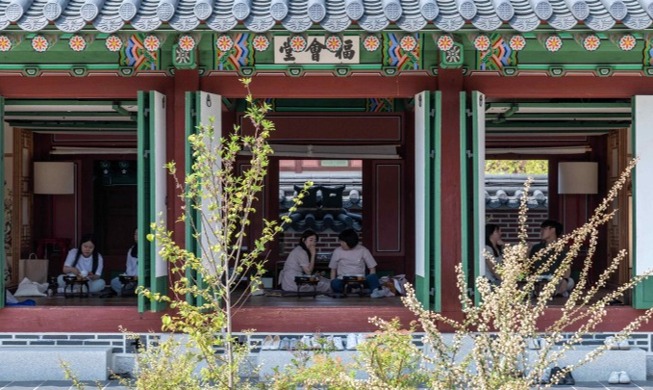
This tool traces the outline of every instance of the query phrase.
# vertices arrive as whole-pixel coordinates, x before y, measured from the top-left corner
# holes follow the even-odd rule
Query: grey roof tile
[[[650,7],[646,8],[641,5],[645,2],[640,2],[636,0],[623,0],[628,12],[626,17],[621,21],[624,25],[630,28],[638,30],[648,28],[652,22],[651,17],[653,14],[653,1],[649,2]]]
[[[523,4],[519,4],[520,6],[519,8],[515,7],[515,14],[509,22],[510,26],[517,31],[522,32],[527,32],[535,30],[539,26],[540,22],[539,18],[530,10],[526,11],[522,9]],[[520,3],[528,3],[524,1]]]
[[[344,31],[356,24],[365,31],[377,32],[394,25],[405,32],[416,32],[434,26],[442,31],[453,32],[462,29],[468,22],[478,30],[491,32],[509,26],[520,32],[532,31],[545,23],[558,30],[569,30],[581,23],[595,31],[606,31],[621,23],[628,28],[640,30],[651,26],[653,14],[653,0],[219,0],[70,0],[66,1],[46,0],[0,0],[0,31],[16,24],[21,30],[37,32],[51,25],[64,32],[78,32],[90,24],[100,32],[113,33],[123,29],[133,29],[147,33],[164,27],[184,32],[200,28],[204,24],[210,29],[220,32],[227,32],[241,25],[253,32],[265,32],[278,27],[297,34],[317,27],[335,33]]]
[[[287,4],[288,9],[286,16],[282,20],[282,24],[289,32],[299,33],[305,31],[312,26],[312,22],[306,16],[308,6],[306,1],[288,1]],[[282,17],[282,12],[278,12],[276,17]]]
[[[550,25],[554,28],[558,30],[568,30],[572,28],[577,24],[577,20],[572,14],[569,8],[564,0],[550,0],[553,12],[551,17],[547,20]]]
[[[195,6],[197,2],[193,0],[180,0],[176,7],[174,14],[168,23],[174,30],[185,32],[194,30],[199,26],[201,22],[195,14]]]
[[[605,31],[613,27],[616,23],[616,21],[605,6],[601,0],[587,0],[589,14],[585,21],[586,25],[596,31]],[[612,4],[620,3],[624,5],[620,2],[613,2]],[[621,13],[625,15],[625,12]],[[607,3],[608,0],[604,1]]]
[[[54,14],[58,16],[52,19],[59,30],[71,33],[79,31],[85,26],[87,22],[82,15],[81,11],[85,2],[81,0],[69,0],[66,7],[62,9],[60,14]],[[47,12],[46,17],[47,19]]]
[[[465,21],[459,12],[457,3],[453,0],[436,0],[440,11],[434,22],[435,26],[443,31],[452,32],[458,30],[464,26]]]
[[[496,10],[492,1],[490,0],[477,0],[476,3],[477,12],[476,16],[472,20],[472,24],[480,30],[485,31],[492,31],[498,29],[502,25],[503,21],[497,16]]]
[[[403,11],[401,17],[396,22],[397,26],[403,30],[409,32],[416,32],[421,30],[427,25],[428,21],[422,13],[419,0],[402,0]]]

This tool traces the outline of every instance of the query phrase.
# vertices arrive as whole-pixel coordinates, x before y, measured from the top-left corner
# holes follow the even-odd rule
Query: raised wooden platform
[[[325,296],[319,296],[314,299],[309,297],[275,297],[255,296],[249,298],[243,307],[237,309],[234,321],[236,331],[251,329],[261,332],[311,332],[320,331],[345,332],[354,330],[361,331],[372,331],[376,329],[368,322],[368,318],[375,316],[386,318],[400,317],[407,325],[413,317],[397,297],[377,299],[354,296],[343,299],[336,299]],[[36,298],[37,305],[29,307],[8,307],[0,310],[0,332],[119,332],[121,328],[136,332],[160,331],[160,313],[137,313],[136,297],[126,298],[117,297],[107,298],[65,298],[57,296],[50,298]]]
[[[260,332],[293,332],[302,333],[325,332],[367,332],[377,330],[368,319],[376,316],[387,319],[398,317],[406,327],[415,318],[402,304],[398,297],[375,299],[353,296],[343,299],[319,296],[314,299],[309,297],[276,297],[257,296],[249,298],[245,304],[235,312],[234,331],[253,330]],[[147,312],[138,314],[135,298],[63,298],[37,298],[37,306],[27,307],[8,307],[0,310],[0,332],[119,332],[123,329],[136,332],[160,331],[160,313]],[[643,312],[628,306],[608,307],[608,317],[595,331],[600,332],[617,331]],[[551,307],[542,321],[542,325],[550,324],[559,316],[559,308]],[[653,322],[644,325],[639,331],[653,331]],[[445,311],[446,316],[460,317],[459,311]]]

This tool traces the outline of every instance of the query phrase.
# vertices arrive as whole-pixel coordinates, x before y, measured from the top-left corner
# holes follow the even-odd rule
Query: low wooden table
[[[294,280],[297,286],[297,298],[301,298],[301,294],[300,287],[306,285],[313,286],[313,295],[312,293],[314,300],[317,295],[317,287],[319,280],[319,278],[310,276],[296,276]]]
[[[359,290],[359,296],[363,297],[364,293],[363,291],[365,287],[366,277],[364,276],[344,276],[343,279],[344,286],[343,293],[343,297],[347,297],[347,289],[351,287],[358,286]]]
[[[81,278],[75,277],[65,276],[63,281],[67,284],[64,287],[64,296],[67,298],[76,296],[75,290],[75,286],[79,286],[79,290],[78,295],[80,297],[89,297],[89,290],[88,278]],[[84,288],[86,288],[86,292],[84,292]]]
[[[121,295],[124,296],[131,295],[135,295],[135,289],[133,293],[130,289],[130,291],[127,290],[127,288],[130,284],[134,284],[138,283],[138,279],[137,276],[120,275],[119,280],[122,286],[121,289]]]

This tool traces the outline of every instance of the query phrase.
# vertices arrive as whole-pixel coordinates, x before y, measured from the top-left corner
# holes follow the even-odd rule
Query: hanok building
[[[188,132],[212,116],[225,132],[243,123],[245,89],[238,79],[251,76],[254,97],[269,100],[277,130],[270,139],[275,151],[258,214],[272,219],[279,215],[305,171],[338,179],[319,184],[335,193],[330,213],[314,200],[270,249],[268,268],[272,276],[303,227],[322,228],[325,247],[343,225],[355,227],[385,273],[404,274],[415,284],[422,303],[434,310],[452,313],[460,311],[453,268],[462,261],[477,274],[484,272],[481,252],[486,211],[508,228],[491,207],[516,195],[495,189],[485,197],[484,159],[536,159],[548,161],[546,208],[538,216],[561,220],[568,231],[584,222],[632,156],[641,157],[632,186],[618,201],[619,214],[603,231],[592,277],[596,278],[621,247],[632,250],[612,282],[620,282],[653,266],[650,225],[653,208],[649,198],[653,181],[653,108],[653,3],[647,0],[306,0],[235,0],[216,2],[209,0],[0,0],[0,113],[4,127],[3,147],[5,194],[5,254],[0,258],[12,271],[1,291],[20,283],[20,265],[32,252],[48,261],[48,276],[58,275],[67,250],[78,245],[82,232],[96,233],[105,261],[105,280],[122,272],[134,227],[140,227],[140,281],[146,286],[165,294],[168,283],[168,269],[145,239],[149,224],[162,211],[178,241],[184,241],[184,231],[173,223],[181,205],[162,164],[171,159],[184,166]],[[0,310],[0,332],[117,333],[120,325],[137,332],[159,329],[160,308],[141,298],[132,302],[75,298],[53,306],[44,299],[35,308],[7,307]],[[285,308],[269,303],[241,308],[236,327],[265,331],[352,331],[369,329],[368,315],[411,317],[401,305],[339,300],[337,306],[306,299]],[[597,162],[597,193],[565,194],[558,189],[558,165],[562,162]],[[614,331],[653,304],[653,281],[646,281],[620,306],[614,306],[602,331]],[[73,180],[67,190],[36,189],[35,163],[65,162]],[[39,186],[57,181],[39,170]],[[261,227],[254,223],[250,237]]]

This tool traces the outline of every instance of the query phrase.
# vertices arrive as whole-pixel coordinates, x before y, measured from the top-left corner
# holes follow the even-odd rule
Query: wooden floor
[[[399,297],[390,297],[373,299],[368,296],[361,297],[357,294],[349,294],[347,297],[335,298],[325,295],[318,295],[314,297],[305,294],[299,297],[293,293],[286,293],[282,296],[278,296],[278,291],[268,291],[267,295],[255,296],[251,296],[244,301],[243,307],[313,307],[317,306],[324,307],[404,307]],[[133,296],[127,297],[114,296],[106,297],[100,297],[97,293],[87,297],[82,297],[76,296],[66,297],[62,294],[58,294],[52,297],[36,297],[28,298],[35,301],[37,306],[137,306],[137,297]]]
[[[250,296],[241,307],[234,310],[233,331],[253,330],[259,332],[300,332],[304,333],[323,332],[370,332],[377,329],[368,319],[376,316],[387,320],[397,317],[406,328],[415,318],[411,312],[404,307],[399,297],[390,297],[375,299],[354,295],[338,299],[327,296],[312,297],[291,295],[287,296]],[[161,332],[161,312],[154,312],[148,309],[141,313],[137,312],[137,297],[75,297],[65,298],[62,294],[54,297],[34,298],[37,306],[22,306],[10,307],[0,310],[0,333],[31,332],[96,332],[117,333],[124,329],[136,332]],[[611,306],[605,322],[598,327],[596,331],[612,331],[620,329],[642,312],[629,306]],[[542,327],[551,324],[560,315],[559,306],[564,302],[564,298],[556,298],[541,321]],[[445,316],[459,317],[461,311],[453,309],[442,311]],[[645,324],[641,330],[653,330],[653,324]]]
[[[245,300],[243,307],[370,307],[404,307],[399,297],[390,297],[373,299],[368,296],[361,297],[356,294],[350,294],[346,297],[336,298],[325,295],[319,295],[315,297],[305,294],[299,297],[293,293],[285,293],[279,296],[280,290],[266,290],[266,295],[252,296]],[[100,297],[97,293],[87,297],[72,296],[67,298],[62,294],[58,294],[52,297],[36,297],[28,298],[35,301],[37,306],[137,306],[137,300],[136,296],[124,297],[115,296],[105,297]],[[550,306],[561,306],[566,302],[566,298],[558,296],[551,300]],[[594,299],[602,298],[606,292],[601,290]],[[237,296],[243,293],[237,291]]]
[[[97,296],[81,297],[76,296],[72,297],[66,297],[62,294],[59,294],[52,297],[36,297],[28,298],[35,301],[37,306],[46,306],[50,307],[55,306],[57,307],[70,306],[137,306],[137,299],[135,296],[129,297],[122,297],[112,296],[114,297],[101,298]]]
[[[404,308],[399,297],[391,297],[375,299],[354,295],[338,299],[326,296],[308,297],[289,296],[250,296],[243,305],[234,311],[234,331],[254,330],[261,332],[305,332],[328,331],[335,332],[372,331],[376,328],[369,322],[369,318],[376,316],[388,319],[397,317],[407,325],[414,319],[411,312]],[[5,332],[120,332],[122,328],[137,332],[157,332],[161,330],[161,313],[147,310],[141,314],[137,311],[137,297],[112,297],[102,298],[97,296],[65,298],[62,294],[53,297],[29,298],[36,300],[36,306],[15,306],[0,310],[0,333]],[[83,314],[79,312],[83,306]]]

